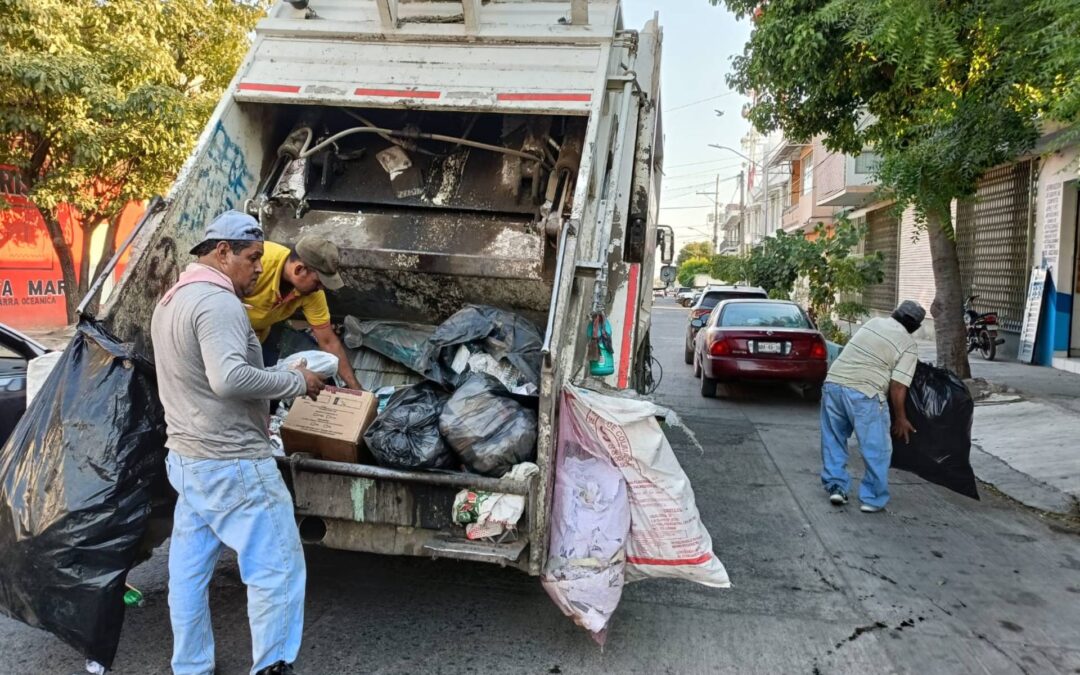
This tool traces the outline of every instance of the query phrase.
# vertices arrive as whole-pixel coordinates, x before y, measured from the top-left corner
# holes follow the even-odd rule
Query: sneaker
[[[847,504],[848,500],[846,493],[838,487],[834,487],[829,490],[829,499],[832,504],[837,506]]]
[[[876,513],[884,511],[886,507],[880,507],[874,506],[867,504],[862,504],[860,507],[860,511],[864,513]]]
[[[257,671],[256,675],[295,675],[295,671],[292,664],[283,661],[279,661],[276,663]]]

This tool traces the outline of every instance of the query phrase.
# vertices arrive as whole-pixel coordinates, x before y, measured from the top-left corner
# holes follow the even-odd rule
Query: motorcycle
[[[980,313],[973,308],[973,303],[980,296],[972,295],[965,300],[964,307],[964,320],[966,329],[968,353],[978,350],[984,359],[991,361],[996,357],[997,346],[1005,342],[1004,338],[998,338],[998,316],[996,312]]]

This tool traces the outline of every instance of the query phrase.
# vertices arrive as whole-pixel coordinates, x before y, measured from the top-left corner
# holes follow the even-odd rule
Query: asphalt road
[[[845,508],[830,507],[820,487],[817,409],[783,388],[739,390],[720,400],[702,399],[681,354],[686,311],[663,299],[654,316],[653,342],[665,373],[656,398],[675,410],[701,446],[679,427],[667,433],[694,486],[701,513],[735,585],[729,590],[714,590],[684,582],[648,581],[628,587],[602,651],[554,607],[535,580],[517,572],[474,564],[308,550],[309,579],[305,640],[297,668],[303,674],[406,673],[1080,673],[1080,538],[1065,526],[989,493],[978,503],[904,473],[891,474],[893,500],[885,514],[861,514],[855,500]],[[132,573],[131,581],[145,591],[147,606],[129,611],[115,673],[167,673],[171,642],[166,605],[164,550]],[[213,583],[212,600],[219,669],[222,675],[245,673],[250,662],[244,591],[233,559],[223,560]],[[81,659],[57,638],[0,618],[0,673],[72,673],[81,671]]]

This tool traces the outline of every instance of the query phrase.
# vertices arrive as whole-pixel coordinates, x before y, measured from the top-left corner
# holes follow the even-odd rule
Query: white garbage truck
[[[656,225],[662,158],[659,87],[661,31],[655,16],[640,30],[626,29],[619,0],[472,0],[437,2],[418,0],[295,0],[277,2],[257,26],[249,52],[161,207],[150,213],[136,238],[123,276],[101,315],[116,336],[151,349],[148,330],[153,306],[190,259],[187,253],[213,218],[226,209],[243,209],[260,219],[268,239],[290,245],[303,234],[318,233],[339,246],[346,288],[328,296],[335,323],[351,317],[438,324],[468,304],[492,305],[532,320],[544,337],[538,404],[537,473],[521,481],[450,472],[402,471],[369,464],[330,462],[297,453],[281,460],[305,543],[355,551],[455,558],[514,566],[536,576],[545,562],[560,393],[564,383],[588,381],[613,389],[648,390],[652,378],[649,333],[655,260],[671,261],[671,231]],[[527,504],[514,540],[470,541],[451,519],[453,499],[461,489],[523,495]],[[613,374],[590,376],[587,329],[597,316],[610,324]]]

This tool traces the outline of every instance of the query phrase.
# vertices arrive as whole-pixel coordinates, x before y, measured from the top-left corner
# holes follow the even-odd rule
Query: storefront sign
[[[1063,182],[1046,185],[1044,198],[1043,225],[1042,265],[1051,271],[1056,270],[1059,256],[1063,187]]]
[[[1049,270],[1037,267],[1032,269],[1022,325],[1018,357],[1021,362],[1030,364],[1034,361],[1035,349],[1043,310],[1045,289],[1049,276]]]

